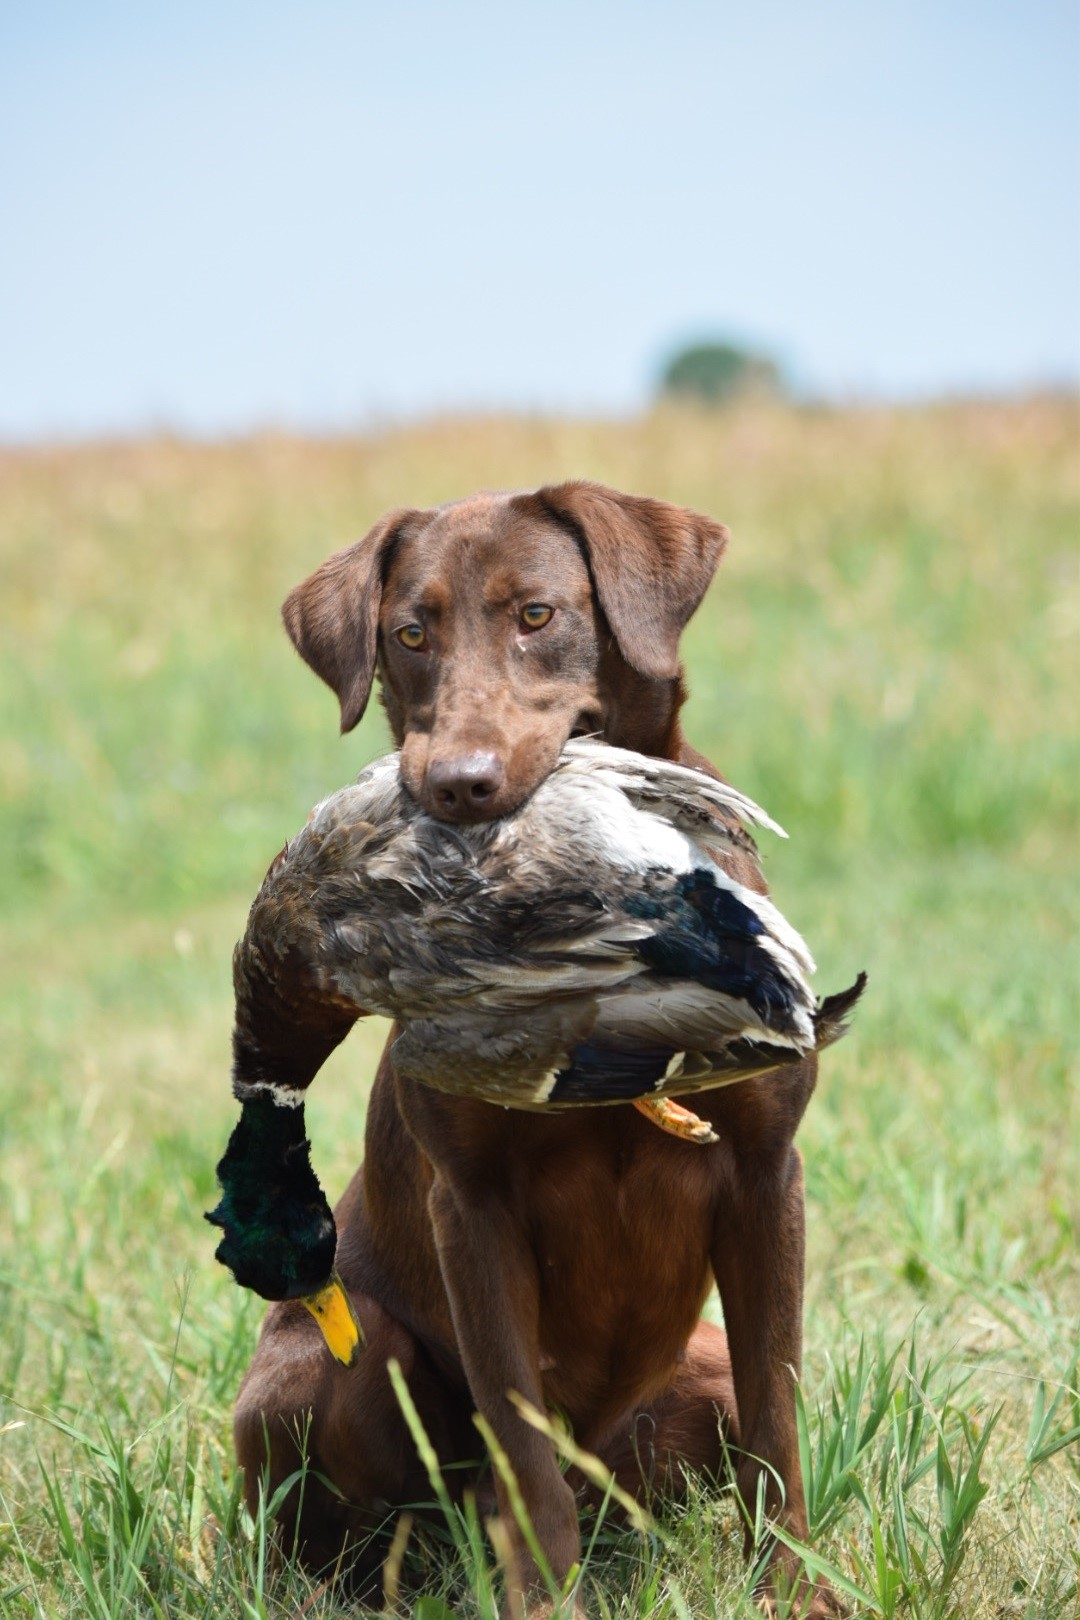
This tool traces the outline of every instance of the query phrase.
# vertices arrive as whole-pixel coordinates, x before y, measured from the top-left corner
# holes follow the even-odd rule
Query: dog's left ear
[[[365,712],[374,680],[378,648],[378,624],[384,571],[395,542],[408,524],[425,520],[426,515],[411,509],[399,509],[382,518],[361,540],[333,555],[289,594],[281,610],[285,626],[296,649],[312,669],[335,693],[340,701],[342,734],[354,728]]]
[[[640,673],[651,678],[670,679],[679,674],[678,645],[681,632],[704,596],[729,537],[725,526],[690,510],[645,497],[627,495],[598,484],[576,481],[539,489],[536,500],[574,530],[586,550],[599,602],[626,662]]]

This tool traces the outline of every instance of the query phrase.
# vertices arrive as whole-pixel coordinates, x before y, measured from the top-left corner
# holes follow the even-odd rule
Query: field
[[[231,948],[267,862],[312,804],[386,746],[379,713],[342,741],[333,699],[299,663],[278,625],[278,602],[303,573],[391,506],[582,474],[721,516],[735,536],[712,592],[686,635],[689,737],[790,830],[764,849],[776,898],[815,948],[825,989],[867,967],[871,986],[850,1038],[829,1055],[800,1139],[807,1165],[809,1248],[803,1410],[814,1545],[860,1614],[1012,1620],[1075,1616],[1080,1590],[1080,1119],[1076,1081],[1080,417],[1073,402],[1034,401],[902,411],[673,413],[621,424],[487,420],[318,443],[271,437],[213,447],[163,441],[0,456],[0,848],[3,852],[0,972],[0,1614],[15,1617],[274,1617],[355,1613],[268,1558],[264,1527],[238,1512],[229,1438],[230,1405],[261,1314],[212,1259],[213,1168],[235,1116],[228,1083]],[[601,1524],[582,1577],[591,1615],[700,1620],[751,1613],[736,1504],[721,1491],[632,1533]],[[411,1536],[399,1610],[425,1620],[491,1615],[491,1549],[460,1522]],[[379,1029],[362,1025],[317,1080],[308,1109],[316,1166],[333,1197],[356,1165]]]

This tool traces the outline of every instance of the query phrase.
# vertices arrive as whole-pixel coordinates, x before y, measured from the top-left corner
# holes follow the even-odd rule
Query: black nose
[[[429,764],[426,775],[430,803],[436,814],[456,819],[483,819],[490,813],[487,807],[505,780],[505,767],[493,752],[475,751],[467,754],[434,760]]]

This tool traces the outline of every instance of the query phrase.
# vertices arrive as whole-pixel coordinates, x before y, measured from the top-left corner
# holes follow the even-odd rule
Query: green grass
[[[789,828],[791,843],[765,848],[776,898],[816,949],[824,989],[868,967],[871,986],[851,1037],[828,1058],[800,1139],[807,1165],[809,1248],[802,1416],[815,1549],[867,1615],[1066,1620],[1080,1594],[1080,1190],[1077,1090],[1077,841],[1080,419],[1072,404],[1037,402],[905,412],[662,414],[636,423],[452,422],[361,441],[109,446],[0,456],[0,904],[0,1613],[6,1616],[293,1616],[309,1589],[297,1571],[273,1567],[264,1531],[239,1510],[229,1441],[230,1403],[256,1334],[260,1309],[212,1261],[213,1170],[236,1112],[228,1090],[229,953],[266,863],[313,802],[386,745],[379,714],[343,742],[332,697],[299,664],[277,624],[277,603],[310,567],[392,505],[581,474],[695,505],[730,522],[732,550],[686,639],[690,737]],[[703,1493],[633,1535],[606,1521],[590,1529],[583,1590],[595,1616],[701,1618],[749,1613],[738,1508],[728,1494]],[[495,1552],[469,1511],[409,1535],[400,1604],[418,1620],[489,1614]],[[335,1194],[356,1164],[379,1029],[362,1026],[328,1064],[308,1105],[317,1169]],[[305,1613],[349,1612],[322,1592]]]

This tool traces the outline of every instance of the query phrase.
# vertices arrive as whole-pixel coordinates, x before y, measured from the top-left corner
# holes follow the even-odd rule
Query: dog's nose
[[[432,808],[436,814],[452,819],[473,820],[485,819],[491,812],[489,806],[505,780],[505,767],[496,754],[488,751],[474,751],[467,754],[434,760],[429,765],[426,773],[428,792]]]

